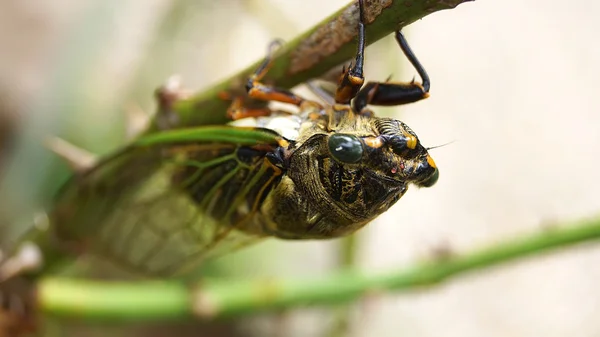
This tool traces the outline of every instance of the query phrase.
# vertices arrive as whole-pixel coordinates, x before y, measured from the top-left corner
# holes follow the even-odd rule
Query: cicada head
[[[327,162],[329,170],[321,170],[321,181],[327,182],[332,191],[337,191],[338,201],[349,203],[345,207],[353,208],[351,203],[358,197],[362,196],[362,203],[366,205],[365,214],[370,208],[375,212],[379,212],[388,208],[403,195],[410,183],[422,187],[430,187],[438,180],[439,172],[433,160],[428,153],[427,149],[423,147],[415,133],[405,124],[396,119],[371,119],[372,124],[380,134],[375,136],[345,133],[334,133],[327,136],[327,148],[330,158]],[[345,176],[349,179],[339,179]]]
[[[423,187],[431,187],[436,183],[439,177],[439,171],[435,163],[429,154],[426,148],[422,145],[417,136],[407,125],[400,121],[386,118],[376,118],[373,123],[380,134],[376,137],[372,138],[364,138],[365,146],[371,155],[370,157],[366,158],[366,162],[380,172],[385,173],[393,179],[397,181],[401,181]]]

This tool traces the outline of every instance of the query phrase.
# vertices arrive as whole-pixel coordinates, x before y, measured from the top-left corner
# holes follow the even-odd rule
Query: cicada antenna
[[[439,145],[434,146],[430,147],[427,147],[426,150],[428,151],[432,149],[440,148],[451,144],[455,142],[456,142],[456,140],[452,140],[452,141]]]

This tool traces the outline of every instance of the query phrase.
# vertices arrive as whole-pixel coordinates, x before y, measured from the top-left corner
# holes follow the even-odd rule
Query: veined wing
[[[227,127],[223,126],[167,131],[143,137],[124,151],[106,160],[90,171],[71,180],[60,195],[51,218],[59,244],[106,258],[135,271],[151,274],[170,274],[188,269],[197,262],[236,248],[260,237],[260,230],[253,228],[252,218],[263,200],[278,180],[278,172],[264,157],[283,141],[277,133],[264,129]]]

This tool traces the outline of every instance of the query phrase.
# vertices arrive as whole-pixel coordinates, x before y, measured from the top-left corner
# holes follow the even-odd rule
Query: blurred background
[[[600,25],[600,4],[596,1],[520,0],[477,1],[429,16],[404,30],[414,50],[433,79],[430,99],[407,107],[376,109],[380,115],[396,116],[412,127],[428,147],[453,142],[431,152],[442,173],[435,188],[409,191],[395,207],[356,235],[356,267],[371,273],[406,267],[429,257],[442,247],[461,252],[536,231],[551,225],[600,213],[598,168],[600,149],[600,45],[596,43]],[[34,215],[45,206],[68,175],[67,167],[41,145],[46,137],[54,134],[95,153],[107,155],[125,142],[125,110],[134,106],[151,113],[155,108],[151,93],[172,74],[181,74],[185,87],[197,92],[260,59],[272,38],[290,39],[348,3],[343,0],[232,0],[210,1],[184,0],[56,0],[49,2],[30,0],[4,0],[0,6],[0,243],[6,243],[28,227]],[[600,245],[588,245],[465,276],[436,287],[410,293],[373,295],[354,304],[349,311],[349,330],[343,335],[360,336],[600,336]],[[329,336],[338,334],[336,313],[328,309],[302,309],[219,323],[217,328],[190,324],[159,328],[88,326],[62,322],[49,323],[48,333],[97,336],[121,334],[159,335],[286,336]],[[238,277],[308,277],[325,274],[337,267],[340,242],[281,242],[273,240],[239,253],[253,257],[254,264],[229,262]],[[416,73],[407,64],[393,38],[386,38],[367,49],[366,80],[409,79]]]

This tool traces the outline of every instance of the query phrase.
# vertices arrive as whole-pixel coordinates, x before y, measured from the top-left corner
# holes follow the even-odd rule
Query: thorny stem
[[[560,224],[529,235],[503,241],[483,249],[463,254],[454,253],[450,251],[431,260],[419,263],[407,269],[382,274],[360,273],[356,271],[340,272],[321,279],[293,280],[271,280],[202,282],[192,288],[177,282],[115,283],[53,279],[42,279],[38,287],[38,302],[41,309],[47,313],[93,320],[119,320],[152,321],[158,319],[182,319],[191,317],[210,318],[311,305],[329,305],[351,301],[370,293],[380,293],[384,291],[408,291],[438,285],[452,277],[487,268],[581,243],[600,239],[600,217],[573,223]]]
[[[356,51],[356,43],[358,12],[358,2],[354,2],[324,20],[308,31],[288,43],[276,53],[272,66],[264,81],[285,88],[289,88],[321,75],[336,66],[352,58]],[[233,96],[244,94],[243,87],[249,74],[255,71],[262,59],[244,70],[205,91],[180,100],[176,94],[171,92],[162,97],[156,118],[150,130],[187,126],[222,124],[227,122],[226,111],[230,103],[219,96],[225,92]],[[460,4],[471,0],[366,0],[367,45],[375,42],[401,28],[439,10],[454,8]]]

